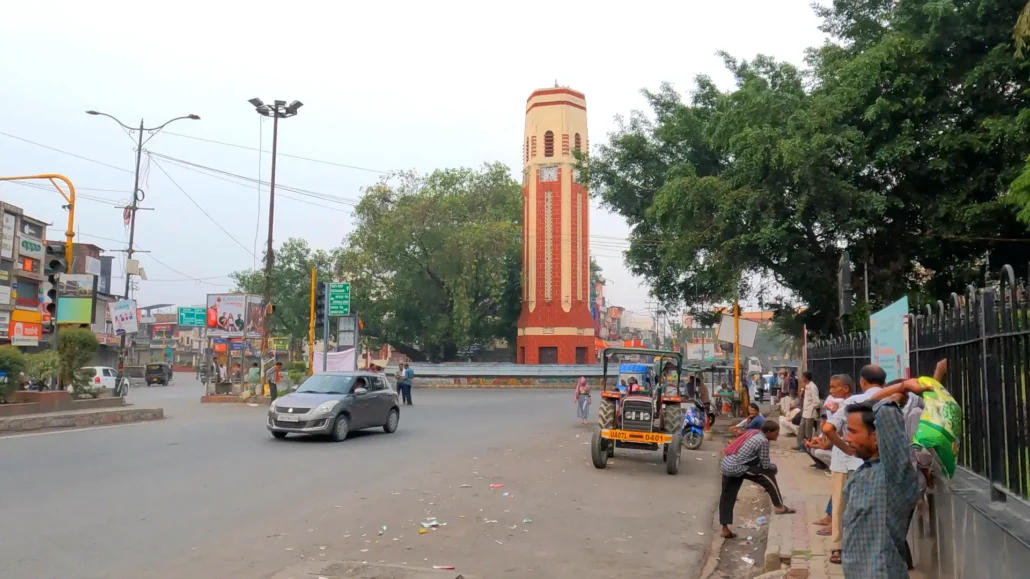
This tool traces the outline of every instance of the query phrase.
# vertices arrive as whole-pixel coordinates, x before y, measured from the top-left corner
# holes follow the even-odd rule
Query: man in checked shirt
[[[759,484],[769,495],[777,514],[788,514],[796,512],[785,506],[775,477],[778,468],[770,461],[769,442],[777,440],[779,433],[779,423],[767,420],[759,430],[746,430],[723,450],[724,457],[721,464],[722,476],[722,487],[719,505],[720,521],[723,538],[731,539],[737,536],[728,528],[733,521],[733,512],[738,493],[745,479]]]
[[[848,479],[844,494],[842,561],[844,574],[849,579],[899,579],[909,577],[905,556],[906,535],[918,498],[919,490],[917,476],[911,462],[910,440],[907,436],[903,414],[897,400],[910,393],[920,396],[933,387],[921,385],[917,380],[907,380],[882,389],[874,394],[869,401],[850,406],[848,411],[846,442],[865,463]]]

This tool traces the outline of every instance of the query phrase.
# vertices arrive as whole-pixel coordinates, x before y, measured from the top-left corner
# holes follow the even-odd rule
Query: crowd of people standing
[[[769,458],[769,443],[778,439],[781,431],[797,436],[796,450],[809,453],[816,467],[831,471],[826,517],[814,523],[821,527],[819,534],[831,536],[831,563],[842,564],[845,578],[906,578],[913,562],[906,535],[917,504],[930,479],[931,455],[911,444],[923,407],[922,394],[931,388],[914,379],[887,381],[885,370],[872,364],[861,368],[857,391],[853,378],[843,373],[830,378],[829,393],[823,400],[810,372],[802,372],[797,390],[788,388],[779,401],[779,420],[756,420],[757,406],[745,422],[731,429],[738,437],[725,449],[722,464],[722,495],[720,499],[720,521],[725,539],[737,536],[729,529],[733,519],[733,505],[743,480],[757,482],[769,495],[777,514],[789,513],[776,480],[777,468]],[[942,382],[948,364],[941,360],[933,378]]]

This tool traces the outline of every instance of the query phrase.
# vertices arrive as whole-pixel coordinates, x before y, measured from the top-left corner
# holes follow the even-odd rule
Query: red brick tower
[[[534,90],[527,101],[524,148],[523,192],[523,270],[522,311],[518,322],[517,363],[532,364],[557,363],[561,364],[594,363],[594,325],[589,306],[589,204],[586,186],[579,182],[573,150],[587,151],[587,120],[584,94],[570,89],[556,88]]]

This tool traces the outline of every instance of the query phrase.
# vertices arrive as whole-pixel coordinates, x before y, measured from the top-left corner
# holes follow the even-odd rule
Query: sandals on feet
[[[836,549],[831,551],[831,556],[829,560],[831,563],[839,565],[841,564],[841,550]]]
[[[777,511],[774,509],[774,513],[779,515],[794,514],[797,512],[793,509],[788,507],[785,507],[783,511]]]
[[[733,539],[737,538],[737,535],[731,531],[727,534],[720,534],[720,536],[724,539]]]
[[[827,527],[823,527],[825,528],[821,528],[815,533],[819,536],[830,536],[831,534],[831,530]]]

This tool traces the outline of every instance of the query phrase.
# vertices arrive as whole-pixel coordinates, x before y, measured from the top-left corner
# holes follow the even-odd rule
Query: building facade
[[[580,182],[574,152],[587,152],[588,135],[585,96],[570,88],[557,87],[535,90],[527,100],[523,149],[523,202],[522,309],[518,324],[516,362],[527,364],[593,364],[595,325],[590,308],[589,202],[586,185]]]
[[[5,203],[0,203],[0,214],[2,218],[2,231],[0,235],[0,342],[31,349],[38,347],[46,340],[42,329],[43,315],[41,308],[41,284],[43,280],[43,261],[45,257],[45,223],[25,215],[21,208]]]

